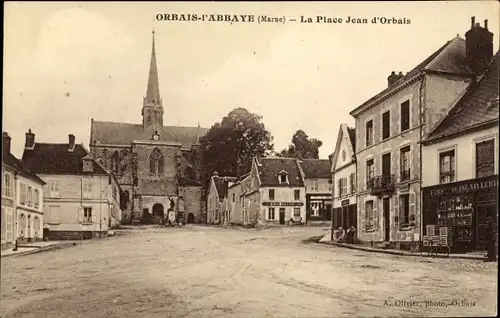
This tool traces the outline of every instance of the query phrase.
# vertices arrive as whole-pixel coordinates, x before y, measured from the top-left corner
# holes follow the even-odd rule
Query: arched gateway
[[[155,224],[162,224],[164,219],[164,208],[162,204],[158,203],[157,203],[153,205],[152,209],[153,219]]]

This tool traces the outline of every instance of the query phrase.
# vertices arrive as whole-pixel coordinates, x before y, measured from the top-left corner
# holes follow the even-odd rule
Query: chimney
[[[2,149],[3,154],[9,154],[11,151],[11,138],[8,134],[7,132],[3,132],[3,151]]]
[[[395,71],[392,71],[389,77],[387,78],[388,82],[388,87],[390,87],[400,79],[404,76],[402,72],[399,72],[397,75]]]
[[[465,33],[466,47],[466,62],[472,71],[478,75],[485,71],[492,59],[493,55],[493,34],[488,29],[488,21],[484,19],[484,27],[481,27],[479,23],[475,23],[475,17],[471,17],[471,29]]]
[[[75,147],[75,136],[73,134],[69,134],[69,141],[68,150],[69,152],[73,152]]]
[[[26,135],[25,144],[25,149],[32,150],[34,149],[35,141],[35,134],[32,133],[30,128],[29,131],[24,135]]]

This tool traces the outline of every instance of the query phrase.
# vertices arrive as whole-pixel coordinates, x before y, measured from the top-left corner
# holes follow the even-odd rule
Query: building
[[[14,247],[17,239],[19,243],[33,242],[43,239],[43,185],[46,183],[39,177],[31,171],[18,159],[11,152],[11,137],[5,132],[3,132],[2,169],[2,193],[1,216],[1,249]]]
[[[284,224],[304,224],[306,219],[305,196],[305,187],[299,160],[292,158],[254,158],[252,164],[251,170],[247,176],[229,187],[228,191],[230,211],[230,223],[236,223],[235,220],[239,219],[239,223],[245,225]]]
[[[355,151],[356,147],[355,136],[355,132],[354,128],[350,128],[345,124],[341,124],[339,130],[335,150],[332,157],[331,171],[334,187],[332,194],[333,200],[333,205],[332,226],[334,230],[340,227],[346,229],[352,226],[357,227],[356,190],[357,192],[356,181],[356,158]]]
[[[409,72],[405,74],[392,72],[388,79],[388,87],[349,113],[355,118],[356,124],[357,195],[358,215],[358,238],[363,242],[378,242],[398,248],[409,248],[412,241],[419,241],[421,237],[422,222],[420,212],[420,185],[422,173],[420,141],[428,135],[465,92],[477,73],[481,72],[492,56],[493,36],[487,29],[487,20],[483,28],[472,17],[471,29],[465,34],[465,40],[458,36],[449,41]]]
[[[220,177],[216,170],[210,179],[208,190],[207,199],[207,224],[224,224],[228,223],[228,219],[229,209],[227,197],[228,189],[229,186],[236,182],[236,178],[232,177]]]
[[[198,140],[209,130],[198,127],[186,127],[164,126],[163,122],[164,110],[160,93],[155,48],[154,31],[153,33],[152,52],[146,93],[141,110],[142,124],[97,121],[91,120],[90,147],[92,156],[115,174],[124,192],[124,218],[126,222],[139,223],[162,222],[168,213],[168,217],[190,223],[195,222],[206,222],[206,217],[202,203],[201,166],[201,152]]]
[[[89,239],[93,237],[104,237],[108,236],[108,230],[119,224],[121,220],[120,197],[120,187],[115,177],[90,156],[84,146],[75,143],[75,136],[70,134],[67,143],[35,143],[35,135],[30,129],[26,135],[25,147],[22,158],[22,162],[31,171],[38,174],[46,183],[43,189],[44,203],[43,209],[45,217],[43,225],[44,236],[54,240],[75,239]]]
[[[306,216],[305,220],[309,223],[328,222],[331,220],[332,204],[332,178],[330,170],[330,161],[327,159],[303,159],[299,162],[302,173],[302,176],[305,186],[306,199],[305,203],[306,209]]]
[[[457,250],[485,249],[487,232],[486,220],[489,215],[495,222],[498,218],[498,204],[499,138],[498,134],[499,104],[499,64],[500,54],[497,52],[486,72],[469,89],[448,114],[423,142],[422,157],[423,172],[422,176],[423,192],[423,214],[424,234],[429,234],[426,229],[429,224],[441,227],[452,227],[453,241],[452,249]]]
[[[233,183],[228,185],[227,194],[228,215],[227,222],[228,224],[239,225],[243,225],[245,213],[243,212],[244,204],[243,188],[247,188],[247,184],[250,179],[250,173],[246,173]]]

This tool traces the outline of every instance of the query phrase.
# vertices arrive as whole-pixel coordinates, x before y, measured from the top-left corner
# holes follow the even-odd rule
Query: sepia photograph
[[[497,317],[498,261],[500,6],[497,1],[275,2],[95,2],[5,1],[4,6],[3,60],[0,299],[0,318],[162,317]]]

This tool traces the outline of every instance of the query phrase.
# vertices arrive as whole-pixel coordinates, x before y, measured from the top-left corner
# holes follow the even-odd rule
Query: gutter
[[[447,138],[452,138],[459,135],[464,134],[470,131],[478,128],[482,126],[485,126],[493,124],[498,124],[499,119],[493,119],[486,121],[464,129],[463,130],[455,131],[450,133],[446,133],[431,137],[424,140],[421,143],[425,145],[431,144],[435,142],[439,142],[441,138],[442,139]]]
[[[422,145],[419,141],[419,153],[420,157],[419,164],[419,187],[420,215],[420,241],[422,240],[423,234],[423,200],[422,193],[421,188],[422,190],[423,177],[422,172],[423,174],[422,153]],[[426,74],[424,70],[419,90],[419,131],[420,137],[419,135],[419,140],[422,141],[423,131],[424,127],[422,117],[423,113],[425,116],[425,112],[426,111],[422,112],[422,106],[425,106],[424,85],[426,81]]]

